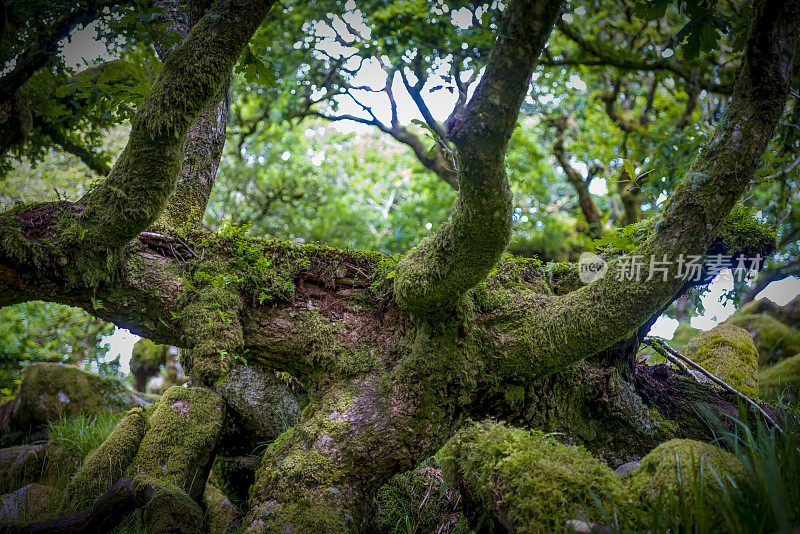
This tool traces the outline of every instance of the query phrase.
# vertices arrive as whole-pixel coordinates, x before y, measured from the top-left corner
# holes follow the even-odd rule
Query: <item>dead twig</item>
[[[753,400],[726,383],[669,345],[663,340],[658,338],[648,337],[641,341],[655,350],[669,361],[676,364],[684,371],[689,372],[688,368],[684,365],[678,364],[677,362],[685,363],[693,367],[710,380],[724,389],[736,395],[745,401],[753,407],[773,426],[782,434],[784,434],[783,430],[777,422],[771,417]]]

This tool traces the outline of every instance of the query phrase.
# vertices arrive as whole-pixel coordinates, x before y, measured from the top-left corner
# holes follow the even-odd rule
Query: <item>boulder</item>
[[[642,459],[639,468],[632,472],[626,479],[630,495],[644,503],[654,502],[665,492],[682,490],[689,495],[700,486],[699,472],[701,463],[703,464],[702,486],[705,494],[708,498],[721,494],[723,488],[720,483],[728,489],[740,486],[745,474],[745,467],[736,456],[716,446],[690,439],[675,439],[659,445]]]
[[[795,402],[800,399],[800,353],[789,358],[785,359],[774,365],[761,369],[759,373],[759,394],[763,400],[776,401],[781,397],[788,402]]]
[[[148,404],[148,402],[129,391],[118,381],[83,371],[76,367],[52,363],[33,363],[23,369],[22,380],[13,417],[15,424],[36,426],[58,419],[61,414],[71,418],[83,412],[97,412],[103,410],[124,410],[139,404]]]
[[[53,490],[48,486],[36,483],[31,483],[15,491],[0,497],[0,525],[1,529],[21,526],[36,521],[42,520],[47,517],[53,494]]]
[[[768,315],[750,314],[735,314],[723,323],[724,324],[741,327],[748,331],[753,338],[759,353],[759,365],[763,366],[770,365],[800,352],[800,330],[790,327],[777,319]]]
[[[225,400],[230,410],[229,417],[233,419],[233,424],[247,433],[254,434],[263,441],[272,441],[288,428],[294,426],[299,419],[300,413],[300,404],[294,392],[270,369],[251,364],[246,366],[238,366],[231,370],[223,381],[215,389]]]
[[[235,531],[241,523],[242,519],[242,514],[238,507],[231,502],[211,481],[207,482],[203,496],[203,503],[205,507],[205,531],[217,534],[225,534]]]
[[[475,524],[486,510],[491,515],[493,522],[503,530],[521,533],[557,532],[563,531],[568,522],[583,516],[592,517],[601,514],[596,503],[624,503],[624,489],[620,478],[615,472],[584,449],[559,443],[552,436],[539,432],[513,428],[491,422],[485,422],[473,426],[460,433],[449,442],[442,452],[442,469],[445,480],[460,492],[464,501],[464,511]]]
[[[0,494],[8,493],[33,482],[55,483],[59,477],[68,476],[79,467],[79,459],[66,453],[58,446],[50,442],[41,444],[25,445],[0,450]]]
[[[727,324],[721,324],[708,331],[701,332],[691,339],[685,349],[685,355],[719,378],[746,395],[752,397],[757,395],[757,376],[759,355],[753,340],[748,332],[741,328]]]

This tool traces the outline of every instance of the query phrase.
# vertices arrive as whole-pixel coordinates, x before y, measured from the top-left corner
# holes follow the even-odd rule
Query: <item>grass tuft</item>
[[[78,453],[82,459],[103,443],[111,432],[123,418],[124,413],[104,412],[89,414],[82,413],[75,417],[66,417],[62,414],[57,421],[50,421],[47,430],[50,440],[66,450]]]

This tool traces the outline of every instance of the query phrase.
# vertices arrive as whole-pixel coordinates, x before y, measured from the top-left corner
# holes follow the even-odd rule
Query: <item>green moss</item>
[[[701,330],[691,327],[688,323],[680,322],[674,333],[670,344],[676,348],[681,349],[687,345],[691,339],[701,332]]]
[[[777,401],[781,397],[788,401],[797,401],[800,397],[800,354],[787,358],[772,366],[760,369],[758,376],[758,381],[759,393],[762,399],[773,401]]]
[[[765,221],[756,217],[754,208],[749,208],[737,203],[715,233],[715,239],[708,251],[707,255],[724,254],[733,256],[734,260],[741,255],[747,258],[753,258],[757,256],[764,258],[770,256],[777,246],[777,230]]]
[[[710,330],[700,333],[690,340],[686,347],[686,355],[707,370],[746,395],[752,397],[757,395],[757,380],[758,360],[759,356],[754,343],[748,332],[741,328],[727,324],[721,324]]]
[[[550,294],[551,290],[544,273],[543,264],[536,258],[528,258],[516,257],[510,254],[503,254],[499,262],[490,272],[485,280],[479,283],[473,292],[473,298],[480,309],[487,311],[505,306],[512,301],[519,290],[526,290],[534,292]]]
[[[205,531],[216,534],[223,534],[234,531],[240,524],[242,519],[241,512],[213,483],[207,482],[203,496],[203,503],[205,510],[205,519],[204,521]]]
[[[114,482],[125,474],[138,449],[146,430],[147,420],[144,408],[135,408],[127,413],[125,417],[102,444],[87,457],[82,466],[70,482],[67,492],[67,502],[70,507],[70,512],[84,507],[105,492]]]
[[[20,446],[0,450],[0,495],[8,493],[32,482],[38,482],[49,485],[55,484],[59,478],[69,477],[79,467],[81,459],[75,454],[51,442]]]
[[[788,326],[772,317],[764,315],[747,315],[735,314],[724,323],[726,324],[738,326],[748,331],[754,339],[759,355],[759,365],[764,366],[774,363],[800,352],[800,330]]]
[[[386,484],[380,487],[374,495],[369,531],[386,533],[403,532],[437,532],[442,530],[458,516],[457,504],[460,500],[458,493],[445,484],[440,470],[434,464],[396,475]]]
[[[613,471],[580,448],[560,444],[548,435],[507,427],[500,424],[486,422],[473,426],[459,434],[448,444],[443,457],[443,471],[445,480],[459,488],[464,497],[473,501],[478,507],[489,511],[496,522],[511,531],[523,533],[542,533],[563,530],[566,521],[597,512],[594,495],[602,502],[622,502],[623,489],[619,479]]]
[[[562,262],[556,263],[548,263],[545,270],[550,284],[552,288],[552,292],[556,295],[562,295],[578,289],[584,285],[580,280],[578,266],[576,263]]]
[[[659,445],[642,459],[640,467],[629,476],[626,481],[631,496],[643,502],[652,502],[665,492],[680,490],[689,493],[702,490],[709,499],[720,495],[724,488],[739,487],[745,474],[745,467],[737,457],[715,446],[694,440],[682,439],[675,439]],[[702,481],[699,477],[702,469]]]
[[[153,495],[142,510],[142,523],[147,534],[167,534],[179,532],[183,534],[201,534],[203,524],[203,514],[197,502],[181,489],[159,478],[137,475],[134,480],[135,485],[146,484],[154,488]]]
[[[49,421],[58,419],[60,414],[70,417],[76,417],[83,412],[92,413],[104,410],[121,410],[133,404],[133,397],[120,382],[83,371],[75,367],[52,363],[38,362],[24,368],[20,388],[16,420],[22,424],[43,424]]]
[[[143,473],[182,489],[198,500],[203,491],[206,473],[225,419],[224,400],[217,394],[205,388],[172,387],[165,393],[148,420],[147,431],[142,440],[137,453],[131,462],[131,472]]]

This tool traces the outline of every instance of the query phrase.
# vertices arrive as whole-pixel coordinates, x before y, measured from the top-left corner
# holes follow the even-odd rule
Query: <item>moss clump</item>
[[[135,473],[143,473],[184,490],[198,501],[204,489],[207,470],[225,419],[224,400],[217,394],[205,388],[171,387],[164,395],[147,422],[147,432],[142,439],[136,455],[131,462],[131,470]]]
[[[747,315],[735,314],[724,323],[743,328],[749,332],[754,339],[759,355],[759,365],[763,366],[775,363],[794,354],[800,353],[800,330],[790,327],[776,319],[766,315]]]
[[[723,488],[739,487],[745,475],[745,467],[736,456],[710,444],[688,439],[675,439],[662,444],[642,458],[640,467],[629,476],[627,483],[631,496],[645,503],[651,503],[660,497],[664,499],[664,492],[681,491],[691,494],[699,491],[701,484],[704,494],[709,498],[719,495]]]
[[[241,524],[242,516],[240,510],[210,481],[206,483],[205,491],[203,495],[203,504],[205,508],[205,531],[216,534],[224,534],[235,530]]]
[[[618,476],[608,467],[600,462],[583,449],[558,443],[551,437],[542,433],[510,428],[500,424],[486,422],[474,426],[456,436],[445,448],[442,458],[444,480],[457,487],[465,498],[491,514],[494,521],[510,531],[522,533],[538,533],[561,531],[568,520],[577,519],[583,514],[598,513],[594,495],[604,502],[622,502],[623,489]]]
[[[37,425],[58,419],[61,414],[74,418],[83,412],[93,413],[103,410],[121,410],[134,404],[134,398],[120,382],[83,371],[75,367],[52,363],[39,362],[29,365],[24,369],[18,399],[18,406],[15,418],[17,423]]]
[[[686,348],[687,356],[706,369],[744,394],[752,397],[756,395],[757,389],[758,352],[752,339],[746,330],[727,324],[721,324],[708,331],[700,333],[690,340]]]
[[[785,400],[797,401],[800,397],[800,354],[797,355],[783,360],[777,364],[760,370],[758,377],[759,394],[762,399],[774,401],[785,395]]]
[[[759,219],[755,215],[756,210],[737,203],[733,208],[730,213],[723,221],[716,231],[714,240],[707,253],[709,255],[724,254],[733,256],[734,260],[741,255],[746,258],[761,257],[767,257],[775,250],[777,243],[777,235],[776,230],[764,221]]]
[[[125,474],[129,465],[136,454],[147,427],[147,419],[143,408],[135,408],[128,412],[120,424],[115,428],[104,442],[87,457],[82,466],[70,482],[67,491],[67,504],[71,510],[81,509],[109,489],[114,482]]]
[[[154,488],[153,494],[142,511],[142,522],[147,534],[169,534],[178,532],[184,534],[201,534],[203,524],[203,513],[196,501],[189,496],[186,492],[162,479],[139,475],[133,480],[136,486],[145,484]]]
[[[505,253],[501,258],[497,265],[491,270],[486,279],[479,284],[473,292],[473,297],[480,308],[487,311],[501,307],[511,302],[516,294],[520,289],[528,290],[538,293],[550,294],[552,291],[545,277],[542,262],[535,258],[526,258],[518,257]]]
[[[414,470],[396,475],[386,484],[380,487],[374,497],[371,515],[370,531],[387,533],[411,531],[416,532],[440,532],[459,518],[458,504],[460,500],[458,493],[444,483],[442,474],[433,461],[433,465],[424,466]]]

